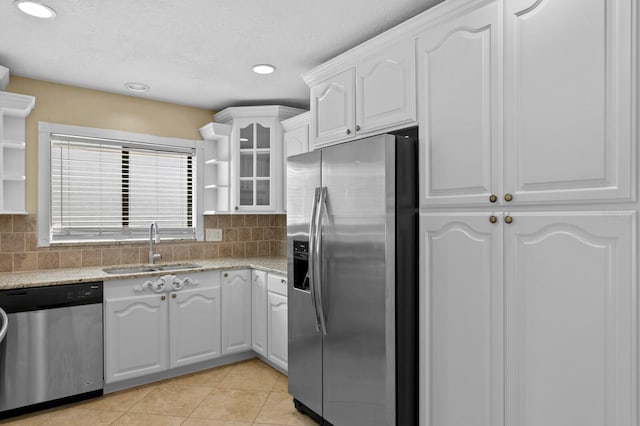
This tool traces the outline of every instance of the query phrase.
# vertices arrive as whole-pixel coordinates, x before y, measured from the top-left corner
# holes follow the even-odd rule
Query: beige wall
[[[197,129],[212,120],[213,111],[145,99],[141,97],[128,96],[109,93],[15,76],[11,76],[10,83],[5,91],[34,96],[36,100],[34,109],[27,119],[26,130],[26,208],[28,213],[37,214],[37,185],[38,157],[37,152],[38,138],[37,127],[39,121],[54,123],[92,127],[190,139],[201,139]]]

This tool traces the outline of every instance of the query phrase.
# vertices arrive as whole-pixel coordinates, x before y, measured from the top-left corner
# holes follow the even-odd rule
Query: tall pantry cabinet
[[[638,426],[638,320],[637,249],[638,5],[635,0],[485,0],[446,2],[425,13],[438,15],[417,37],[418,113],[420,137],[421,375],[420,379],[421,423],[426,426],[480,425],[485,426]]]

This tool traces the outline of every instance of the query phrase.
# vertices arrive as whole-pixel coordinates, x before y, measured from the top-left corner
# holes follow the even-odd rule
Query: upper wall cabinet
[[[484,204],[498,199],[494,194],[500,194],[499,145],[498,91],[499,83],[498,32],[499,14],[498,4],[493,2],[477,10],[446,20],[424,32],[418,40],[419,79],[418,84],[419,95],[421,155],[420,179],[423,205]]]
[[[320,83],[311,87],[311,143],[314,148],[325,146],[337,141],[352,139],[355,135],[355,69],[351,68],[345,71],[335,75]]]
[[[500,2],[484,0],[465,13],[451,13],[420,34],[418,42],[418,86],[420,135],[421,203],[423,207],[452,205],[537,204],[626,201],[634,198],[635,155],[633,148],[634,77],[638,75],[634,61],[637,43],[633,36],[637,24],[631,0],[507,0],[503,2],[504,22],[501,16]]]
[[[309,143],[309,133],[310,115],[309,111],[281,122],[283,130],[283,142],[284,146],[285,160],[290,156],[308,152],[310,150]]]
[[[211,174],[218,179],[228,179],[228,184],[210,183],[217,187],[217,193],[224,200],[225,191],[228,192],[228,212],[282,212],[284,208],[284,170],[281,121],[304,112],[298,109],[280,106],[229,107],[214,116],[214,125],[221,124],[231,125],[229,140],[228,153],[225,154],[225,145],[218,142],[217,150],[219,158],[211,158],[216,171]],[[208,185],[205,181],[205,204]],[[205,172],[208,165],[205,158]]]
[[[313,148],[320,147],[414,124],[416,119],[415,76],[415,45],[413,39],[405,39],[400,42],[395,42],[371,54],[360,57],[351,63],[345,62],[340,71],[319,69],[311,72],[304,77],[311,90],[311,112],[310,141]]]
[[[591,201],[628,200],[633,197],[632,172],[634,168],[632,115],[634,106],[632,78],[639,72],[633,60],[637,46],[637,32],[633,4],[636,0],[507,0],[505,7],[505,190],[513,195],[513,202],[526,203],[565,201]]]
[[[25,122],[35,104],[35,97],[0,91],[0,214],[26,214],[25,199]]]

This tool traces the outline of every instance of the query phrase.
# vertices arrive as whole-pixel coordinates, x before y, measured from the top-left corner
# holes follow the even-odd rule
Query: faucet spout
[[[152,222],[150,226],[149,233],[149,244],[148,263],[153,264],[157,258],[159,259],[163,256],[159,253],[155,253],[155,244],[160,242],[159,231],[158,226],[156,222]]]

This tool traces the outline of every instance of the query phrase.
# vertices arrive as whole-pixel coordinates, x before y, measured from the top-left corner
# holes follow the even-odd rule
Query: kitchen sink
[[[103,271],[110,274],[129,274],[149,272],[166,271],[170,271],[189,270],[198,268],[202,267],[200,265],[188,263],[179,263],[175,264],[169,264],[147,265],[139,265],[127,267],[114,267],[104,268]]]

